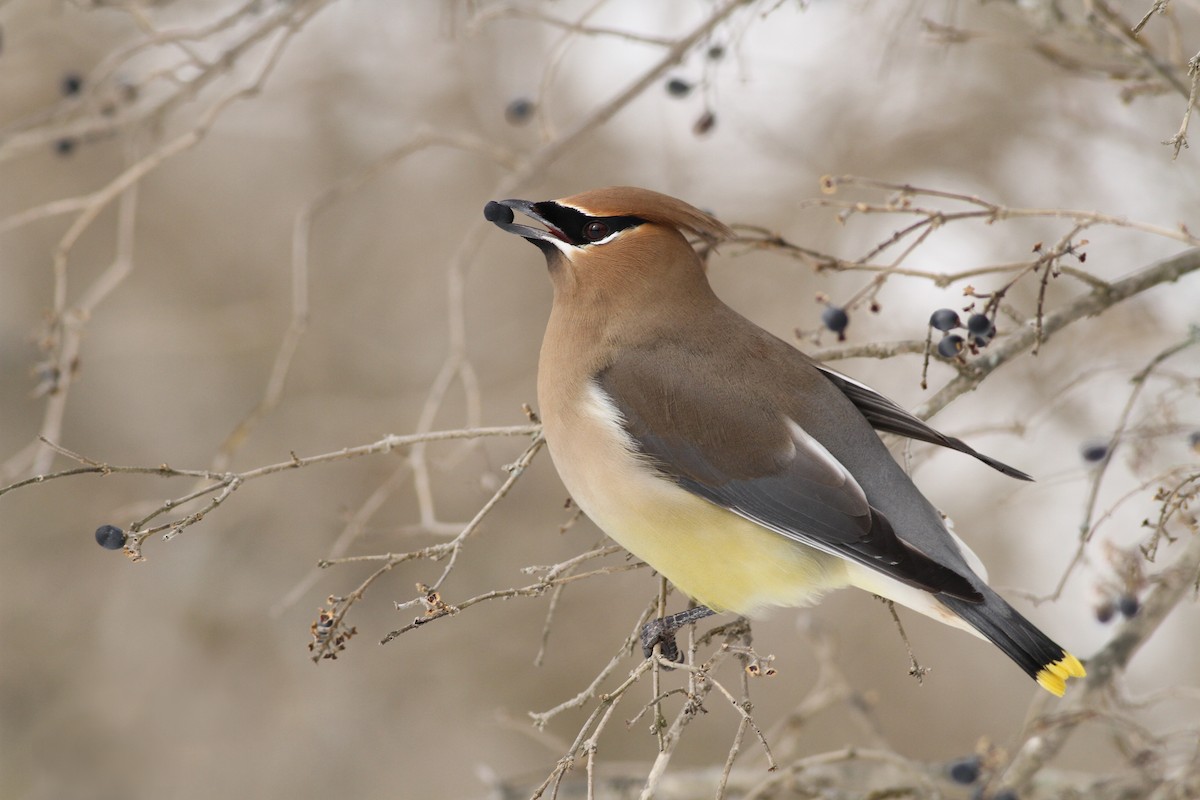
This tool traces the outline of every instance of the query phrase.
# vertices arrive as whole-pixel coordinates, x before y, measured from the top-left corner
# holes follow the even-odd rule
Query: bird
[[[671,196],[638,187],[613,186],[548,201],[505,199],[485,204],[485,220],[536,245],[545,257],[554,295],[538,362],[537,395],[544,436],[554,465],[575,504],[606,534],[700,605],[646,624],[641,640],[648,656],[656,643],[667,658],[679,658],[673,635],[680,627],[718,612],[751,617],[771,607],[809,607],[832,589],[853,586],[990,641],[1047,691],[1062,697],[1068,679],[1086,676],[1083,664],[1025,618],[988,585],[985,568],[886,448],[879,431],[958,450],[1017,480],[1031,477],[939,432],[868,386],[821,364],[722,303],[708,282],[704,260],[687,235],[710,247],[735,235],[714,216]],[[514,211],[541,225],[517,224]]]

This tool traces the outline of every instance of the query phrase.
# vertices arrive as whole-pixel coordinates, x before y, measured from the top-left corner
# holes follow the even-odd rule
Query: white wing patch
[[[794,448],[805,456],[818,459],[843,479],[846,489],[854,493],[864,506],[869,505],[864,491],[847,469],[818,441],[804,430],[795,420],[787,419],[785,421],[790,431]]]
[[[874,394],[882,396],[878,391],[844,374],[821,365],[816,365],[816,368],[821,371],[834,376],[849,383],[857,386]]]
[[[589,381],[585,393],[585,402],[582,404],[585,412],[594,419],[598,421],[607,429],[612,430],[617,437],[621,439],[628,450],[635,450],[634,443],[625,429],[625,419],[610,396],[594,381]]]

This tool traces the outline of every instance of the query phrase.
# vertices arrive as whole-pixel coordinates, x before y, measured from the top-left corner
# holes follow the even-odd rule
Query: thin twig
[[[1189,591],[1194,591],[1197,576],[1200,572],[1200,536],[1192,536],[1185,549],[1167,569],[1160,574],[1137,615],[1123,623],[1106,646],[1087,662],[1088,676],[1084,679],[1082,690],[1072,695],[1056,711],[1060,721],[1052,725],[1036,719],[1027,726],[1023,745],[1015,753],[999,781],[1001,787],[1012,787],[1020,794],[1041,768],[1058,753],[1078,724],[1088,718],[1088,713],[1104,706],[1112,683]]]

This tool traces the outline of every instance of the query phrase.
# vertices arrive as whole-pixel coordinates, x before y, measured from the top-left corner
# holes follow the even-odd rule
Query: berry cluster
[[[688,97],[695,88],[695,84],[687,79],[676,76],[670,78],[665,85],[665,89],[670,96],[679,99]],[[717,120],[715,113],[706,104],[706,108],[693,124],[693,134],[697,136],[704,136],[715,127]],[[719,44],[713,44],[707,50],[705,54],[708,60],[714,62],[719,61],[725,57],[725,48]]]
[[[84,86],[84,79],[78,72],[68,72],[61,79],[59,86],[61,94],[65,97],[74,97],[80,94]],[[57,154],[64,157],[68,156],[76,149],[77,141],[74,137],[64,137],[54,142],[54,149]]]
[[[1112,621],[1117,613],[1127,619],[1136,616],[1140,609],[1140,600],[1135,594],[1124,594],[1115,598],[1107,597],[1095,607],[1096,620],[1106,624]]]
[[[532,120],[537,110],[536,101],[524,96],[518,96],[509,101],[504,110],[504,117],[507,123],[514,126],[522,126]],[[696,86],[692,81],[676,76],[668,79],[665,84],[666,92],[673,98],[682,99],[691,95]],[[697,136],[704,136],[715,127],[717,120],[715,113],[707,106],[693,124],[693,133]],[[725,57],[725,47],[719,44],[713,44],[705,52],[707,59],[714,62],[719,61]],[[64,92],[67,84],[64,80]],[[76,92],[81,83],[76,85]]]
[[[956,311],[948,308],[943,308],[935,311],[930,317],[929,326],[945,334],[938,343],[936,349],[939,356],[948,359],[956,358],[968,347],[979,349],[986,347],[996,335],[996,328],[993,320],[983,313],[974,313],[969,316],[964,327]],[[966,337],[949,332],[961,328],[966,328]]]

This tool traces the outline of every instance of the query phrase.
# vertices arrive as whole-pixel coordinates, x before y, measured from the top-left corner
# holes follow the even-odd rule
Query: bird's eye
[[[608,236],[610,232],[609,226],[603,222],[594,220],[586,224],[583,228],[583,235],[585,239],[591,242],[596,242],[601,240]]]

